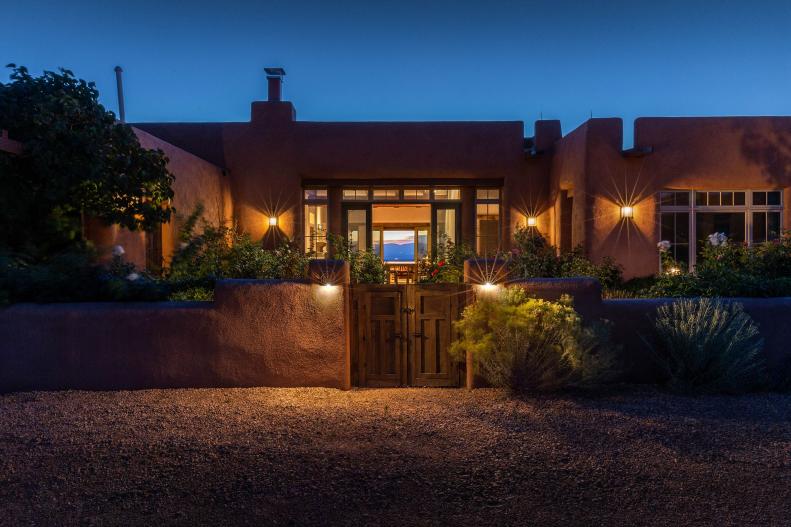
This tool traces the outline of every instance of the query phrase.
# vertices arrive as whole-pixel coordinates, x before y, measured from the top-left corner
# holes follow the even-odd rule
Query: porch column
[[[342,227],[342,187],[328,187],[328,200],[327,204],[328,216],[328,233],[338,236],[343,236]],[[327,256],[332,259],[334,256],[331,246]]]
[[[461,190],[461,241],[469,245],[474,250],[476,249],[475,244],[475,222],[476,218],[475,203],[475,187],[471,186],[463,186]]]

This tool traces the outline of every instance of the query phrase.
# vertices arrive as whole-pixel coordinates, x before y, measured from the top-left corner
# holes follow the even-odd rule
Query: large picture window
[[[671,242],[671,254],[678,261],[687,263],[692,267],[710,235],[716,233],[724,233],[732,242],[754,244],[774,240],[781,236],[782,216],[782,190],[733,190],[721,191],[675,190],[659,192],[660,218],[660,239]]]

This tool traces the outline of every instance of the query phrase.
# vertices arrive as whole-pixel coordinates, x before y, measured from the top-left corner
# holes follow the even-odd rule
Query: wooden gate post
[[[341,288],[343,305],[344,363],[341,381],[341,389],[346,390],[351,389],[351,299],[350,276],[350,267],[348,262],[341,260],[316,259],[309,261],[309,276],[312,283],[322,285],[328,285]]]

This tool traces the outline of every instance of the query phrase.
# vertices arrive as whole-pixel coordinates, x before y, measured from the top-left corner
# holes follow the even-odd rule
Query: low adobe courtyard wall
[[[624,347],[625,355],[628,364],[639,380],[649,380],[652,375],[650,354],[647,346],[643,339],[650,337],[654,313],[659,306],[674,302],[673,298],[650,299],[609,299],[601,302],[601,317],[613,322],[612,331],[613,339]],[[723,301],[740,303],[758,326],[760,334],[764,341],[764,352],[770,373],[784,371],[791,366],[791,325],[786,322],[791,319],[791,298],[724,298]]]
[[[669,298],[627,299],[610,299],[602,300],[600,284],[595,278],[553,278],[521,280],[512,283],[523,288],[533,296],[548,300],[557,300],[563,295],[572,296],[575,309],[587,320],[605,319],[611,323],[611,335],[614,342],[622,346],[626,369],[634,381],[653,381],[656,373],[648,346],[644,339],[650,338],[654,315],[658,307],[671,303],[677,299]],[[725,298],[724,301],[740,303],[757,324],[764,343],[764,352],[770,372],[784,371],[791,366],[791,324],[786,323],[791,317],[791,298]]]
[[[347,388],[348,357],[345,324],[345,299],[347,288],[342,285],[327,287],[307,283],[231,280],[217,283],[214,302],[19,304],[0,310],[0,391],[68,389],[127,389],[183,387],[315,386]]]

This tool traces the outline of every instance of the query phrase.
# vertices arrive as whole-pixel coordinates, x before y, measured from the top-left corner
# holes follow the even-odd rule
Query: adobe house
[[[773,239],[791,226],[787,210],[791,173],[791,117],[641,118],[635,122],[634,148],[623,149],[623,125],[620,119],[591,119],[563,137],[559,121],[536,121],[532,137],[525,137],[523,122],[306,122],[297,120],[293,103],[282,100],[283,69],[267,68],[268,100],[252,102],[250,122],[204,123],[134,123],[143,145],[163,148],[171,160],[170,168],[177,175],[175,207],[186,215],[200,199],[208,206],[211,219],[236,222],[238,226],[271,247],[287,236],[320,258],[328,254],[327,233],[342,235],[358,248],[371,248],[392,264],[408,266],[429,253],[440,238],[470,244],[480,255],[509,249],[515,229],[522,226],[537,230],[563,251],[580,245],[594,261],[609,255],[624,266],[626,277],[651,274],[658,270],[657,241],[669,240],[675,257],[694,266],[698,244],[713,232],[723,232],[735,240],[752,243]],[[175,247],[174,224],[153,236],[117,233],[104,237],[103,243],[116,243],[122,237],[138,262],[167,262]]]

